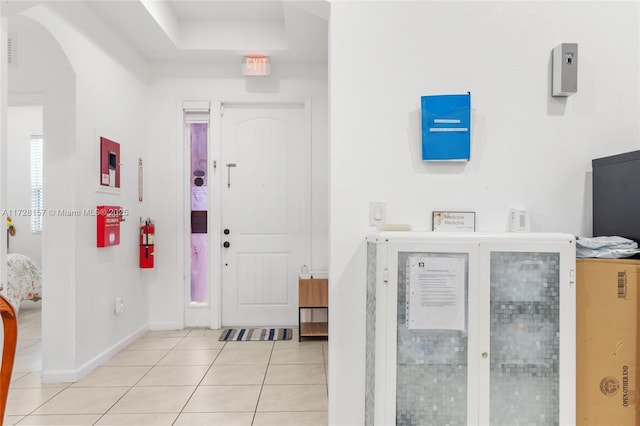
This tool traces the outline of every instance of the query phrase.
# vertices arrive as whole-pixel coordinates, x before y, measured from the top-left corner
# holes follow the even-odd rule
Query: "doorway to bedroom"
[[[34,260],[37,265],[41,265],[42,253],[42,238],[43,164],[43,105],[17,105],[8,107],[7,120],[7,193],[6,204],[2,212],[7,224],[7,241],[7,253],[17,253],[25,255]]]
[[[31,356],[23,359],[21,367],[24,371],[38,372],[42,367],[42,357],[40,347],[40,323],[42,303],[40,299],[42,295],[41,283],[42,249],[44,182],[43,178],[44,148],[43,125],[43,105],[32,100],[12,96],[7,111],[6,203],[3,207],[2,212],[6,227],[7,274],[5,293],[16,307],[23,330],[35,330],[33,339],[27,338],[22,340],[22,345],[33,345]]]

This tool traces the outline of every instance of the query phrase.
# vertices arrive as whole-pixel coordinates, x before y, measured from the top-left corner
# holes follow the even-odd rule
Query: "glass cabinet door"
[[[397,259],[397,341],[396,364],[396,425],[412,426],[425,425],[467,425],[468,383],[468,307],[469,253],[433,252],[399,252]],[[420,316],[421,312],[437,312],[436,316]]]
[[[490,419],[491,426],[546,425],[559,425],[559,388],[560,312],[560,254],[552,252],[510,252],[491,251],[490,256]]]

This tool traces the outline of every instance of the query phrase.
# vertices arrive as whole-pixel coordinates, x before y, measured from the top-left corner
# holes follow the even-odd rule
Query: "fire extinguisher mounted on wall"
[[[149,217],[143,222],[140,218],[140,268],[154,268],[154,242],[155,226],[153,222]]]

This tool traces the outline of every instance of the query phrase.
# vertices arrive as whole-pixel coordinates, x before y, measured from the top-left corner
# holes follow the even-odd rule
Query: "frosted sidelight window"
[[[207,226],[208,218],[208,184],[207,167],[208,123],[196,122],[189,124],[190,154],[191,163],[190,172],[190,190],[191,224],[191,303],[205,304],[208,300],[208,263],[209,254]]]
[[[468,318],[468,253],[420,253],[398,252],[397,327],[396,416],[396,424],[407,426],[430,425],[467,425],[467,368],[468,339],[466,319],[460,330],[426,329],[409,328],[407,317],[408,313],[407,300],[411,296],[408,278],[412,276],[410,260],[418,256],[428,266],[430,261],[439,265],[446,264],[448,259],[452,264],[462,265],[463,294],[459,294],[462,301],[460,308],[464,313],[464,318]],[[448,293],[444,301],[444,288],[438,287],[432,294],[437,291],[441,296],[437,303],[454,303],[445,301],[454,299]],[[427,308],[433,308],[433,300],[422,300],[421,304]],[[446,272],[428,279],[437,280]]]
[[[560,345],[559,328],[560,254],[551,252],[490,252],[490,287],[491,295],[490,318],[490,344],[491,348],[490,365],[490,422],[492,426],[545,425],[559,425],[559,353]]]

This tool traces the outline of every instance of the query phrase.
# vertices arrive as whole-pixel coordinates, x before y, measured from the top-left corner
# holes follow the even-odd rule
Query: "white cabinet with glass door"
[[[369,236],[367,248],[367,374],[365,404],[365,424],[379,425],[556,425],[575,424],[575,238],[566,234],[512,233],[499,234],[419,232],[383,232]]]

